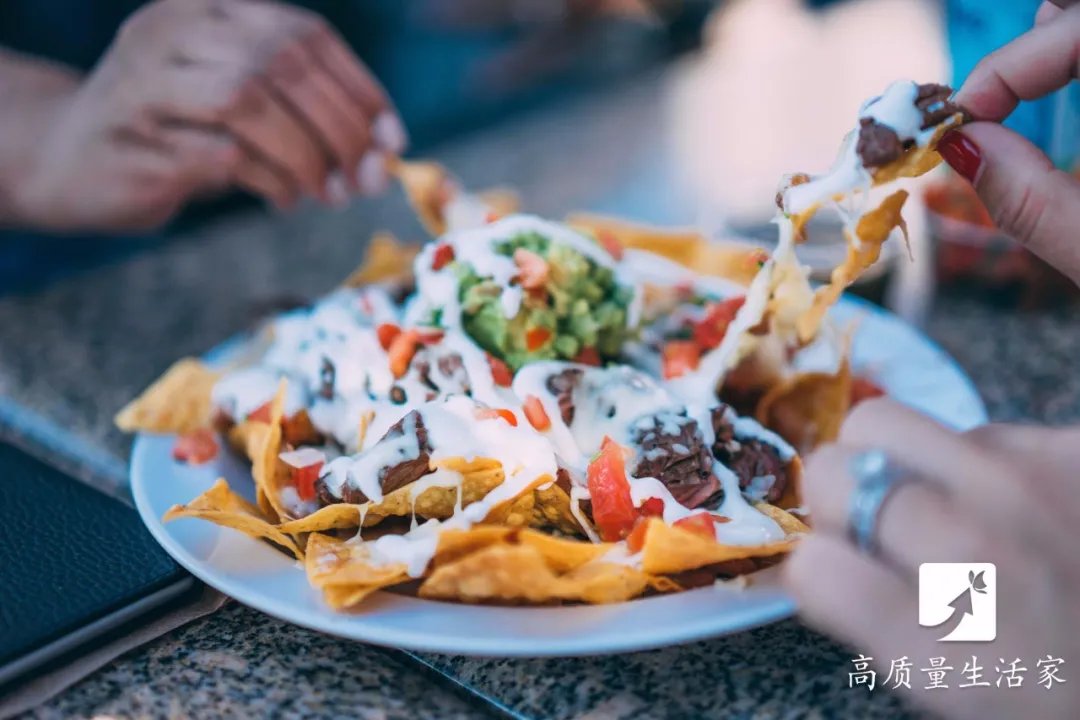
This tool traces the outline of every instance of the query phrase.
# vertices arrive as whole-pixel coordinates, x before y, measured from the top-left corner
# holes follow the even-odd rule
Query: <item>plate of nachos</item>
[[[365,262],[324,298],[266,321],[260,330],[197,358],[183,358],[117,415],[118,427],[137,434],[131,465],[132,495],[149,530],[177,560],[209,585],[251,606],[303,626],[364,641],[417,650],[498,656],[574,655],[639,650],[737,631],[791,615],[795,606],[777,584],[777,566],[814,525],[801,500],[802,456],[835,436],[852,404],[885,392],[961,429],[986,421],[982,403],[962,373],[944,353],[896,317],[840,295],[875,260],[886,238],[903,232],[903,189],[879,197],[877,187],[926,172],[939,161],[933,144],[964,116],[948,103],[948,89],[900,81],[864,105],[832,171],[786,176],[777,195],[778,244],[770,254],[747,244],[711,241],[691,229],[659,228],[583,213],[555,221],[521,213],[510,191],[469,192],[444,168],[432,162],[395,160],[392,167],[431,239],[418,247],[381,233],[369,242]],[[827,284],[814,289],[796,253],[810,215],[831,206],[844,216],[849,253]]]

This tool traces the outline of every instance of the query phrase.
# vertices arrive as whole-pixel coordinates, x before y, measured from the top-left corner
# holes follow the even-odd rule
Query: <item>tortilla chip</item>
[[[117,427],[124,432],[184,433],[211,426],[212,409],[211,390],[221,375],[195,358],[183,358],[175,363],[157,380],[141,394],[117,413],[114,420]]]
[[[211,488],[185,505],[175,505],[167,511],[163,517],[165,522],[184,517],[204,519],[224,527],[235,529],[253,538],[269,540],[293,554],[298,559],[303,559],[303,553],[293,539],[272,524],[271,520],[256,507],[233,491],[222,477],[217,480]]]
[[[604,233],[609,234],[624,247],[648,251],[683,265],[697,273],[718,276],[747,286],[758,271],[762,253],[760,248],[740,243],[710,241],[695,230],[684,230],[639,224],[608,216],[586,213],[573,213],[566,218],[566,223],[573,228],[594,236]]]
[[[477,197],[488,207],[495,218],[501,218],[518,213],[521,208],[521,201],[517,192],[510,188],[494,187],[477,193]]]
[[[410,203],[424,228],[435,238],[442,235],[448,230],[443,210],[446,201],[456,184],[446,169],[438,163],[427,161],[405,161],[395,157],[388,162],[388,171],[399,180]]]
[[[796,374],[770,388],[759,401],[755,415],[758,421],[778,433],[802,453],[808,452],[822,443],[834,441],[838,436],[841,426],[850,408],[852,378],[849,362],[845,356],[837,373],[812,372]],[[800,503],[796,500],[788,507],[795,507]]]
[[[362,505],[343,503],[338,503],[323,507],[307,516],[297,519],[284,522],[278,527],[284,532],[295,535],[305,533],[320,532],[333,529],[356,529],[362,525],[367,526],[376,524],[384,518],[380,516],[373,516],[369,513],[365,513]]]
[[[638,596],[654,583],[644,573],[624,565],[599,562],[583,564],[563,574],[548,563],[542,551],[533,545],[523,544],[494,544],[454,561],[438,566],[419,588],[419,595],[424,598],[455,600],[467,602],[544,603],[567,601],[582,601],[592,603],[618,602]],[[657,586],[671,588],[670,582],[657,582]]]
[[[878,260],[882,246],[896,226],[903,227],[902,207],[908,196],[906,191],[900,190],[885,198],[879,206],[863,215],[856,226],[855,239],[848,238],[848,251],[845,261],[832,270],[829,284],[818,289],[814,294],[812,305],[796,322],[800,342],[808,343],[815,337],[828,310],[839,298],[845,289]]]
[[[554,482],[546,487],[539,487],[534,491],[535,499],[532,519],[529,524],[533,527],[553,527],[566,534],[580,534],[583,530],[571,510],[571,500],[569,495]]]
[[[287,380],[283,378],[270,405],[270,423],[253,422],[247,438],[248,442],[248,455],[252,463],[252,474],[259,506],[266,514],[282,521],[293,519],[281,498],[281,492],[289,483],[290,473],[287,466],[279,459],[282,441],[282,427],[281,423]]]
[[[801,520],[797,517],[781,507],[762,502],[754,504],[758,510],[775,521],[787,536],[810,532],[810,528]]]
[[[964,113],[956,113],[938,126],[930,140],[926,145],[913,147],[890,164],[873,170],[872,174],[874,185],[877,186],[901,178],[912,178],[921,176],[941,164],[942,158],[936,149],[939,140],[950,130],[960,126],[965,120]]]
[[[406,279],[411,276],[413,261],[419,250],[419,245],[407,245],[398,241],[394,235],[388,232],[378,232],[373,235],[368,244],[364,259],[360,266],[349,275],[342,284],[347,287],[356,288],[375,283]]]
[[[404,564],[378,565],[371,563],[369,551],[362,543],[347,542],[321,534],[312,534],[308,541],[305,568],[309,582],[314,587],[322,590],[324,599],[331,608],[344,609],[356,605],[376,590],[401,583],[410,579]]]
[[[651,575],[668,575],[728,561],[772,556],[790,551],[794,545],[793,539],[751,546],[725,545],[693,532],[667,525],[661,520],[654,518],[649,521],[642,551],[642,565],[645,572]]]

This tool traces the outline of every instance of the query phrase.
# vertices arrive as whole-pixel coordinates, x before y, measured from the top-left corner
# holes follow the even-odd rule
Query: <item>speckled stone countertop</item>
[[[511,715],[541,718],[715,717],[894,717],[905,713],[897,696],[847,689],[851,652],[790,620],[743,634],[681,647],[620,656],[556,660],[490,660],[429,655],[412,656],[318,635],[235,604],[120,658],[35,711],[42,717],[77,717],[107,714],[123,717],[305,716],[427,719]],[[26,408],[69,432],[95,454],[100,484],[122,475],[130,443],[111,426],[112,413],[181,354],[199,354],[248,327],[256,316],[282,297],[314,297],[335,285],[360,259],[367,236],[385,227],[408,239],[422,236],[400,196],[377,202],[358,202],[341,213],[309,208],[286,218],[257,213],[225,219],[148,252],[28,295],[0,298],[0,400]],[[604,205],[648,160],[627,148],[649,147],[658,133],[663,79],[658,77],[552,110],[460,142],[436,154],[474,187],[508,183],[520,189],[530,211],[557,216],[571,209]],[[926,330],[967,369],[995,419],[1061,422],[1080,419],[1080,316],[1066,311],[1031,313],[994,310],[972,301],[941,299],[935,304]]]

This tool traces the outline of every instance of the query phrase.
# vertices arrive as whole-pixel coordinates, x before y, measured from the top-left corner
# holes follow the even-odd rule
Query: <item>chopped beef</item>
[[[944,85],[933,83],[919,85],[915,105],[923,114],[923,122],[920,128],[924,130],[939,124],[956,114],[964,112],[959,106],[949,101],[949,97],[952,93],[952,88]]]
[[[712,450],[717,459],[736,474],[741,489],[746,490],[755,485],[754,479],[772,477],[774,481],[764,494],[764,499],[769,502],[776,502],[783,494],[788,482],[787,465],[781,456],[779,450],[771,445],[754,438],[738,437],[731,422],[725,416],[728,408],[725,404],[712,409],[712,421],[715,435],[715,439]]]
[[[333,363],[328,358],[323,357],[321,362],[320,371],[320,386],[319,393],[320,397],[328,400],[333,399],[335,391],[336,369]]]
[[[719,481],[712,472],[713,459],[695,420],[669,412],[649,417],[635,423],[633,441],[637,449],[637,461],[631,474],[636,477],[655,477],[665,485],[677,501],[689,508],[698,507],[719,490]],[[678,427],[678,434],[664,432]]]
[[[574,416],[573,392],[581,382],[583,371],[578,368],[569,368],[550,376],[546,381],[546,389],[556,397],[563,422],[568,426],[572,423]]]
[[[569,495],[572,489],[573,485],[571,477],[569,473],[566,469],[559,467],[557,471],[555,484],[561,489]]]
[[[415,432],[420,451],[418,457],[382,468],[379,473],[380,486],[384,495],[406,486],[431,472],[429,465],[431,448],[427,430],[419,413],[414,411],[390,427],[378,443],[401,437],[405,431],[405,422],[412,415],[415,419]],[[360,504],[369,501],[363,492],[347,483],[342,488],[342,498],[334,497],[327,487],[323,477],[316,482],[316,491],[321,505],[340,503]]]
[[[423,348],[414,355],[410,365],[410,370],[414,372],[420,382],[434,393],[455,393],[470,394],[470,386],[462,357],[457,353],[440,354],[429,348]],[[432,363],[434,359],[434,369]]]
[[[860,123],[860,130],[856,147],[856,151],[862,161],[863,166],[869,168],[881,167],[890,164],[901,156],[905,148],[904,144],[896,133],[891,127],[881,124],[870,118],[861,118]]]

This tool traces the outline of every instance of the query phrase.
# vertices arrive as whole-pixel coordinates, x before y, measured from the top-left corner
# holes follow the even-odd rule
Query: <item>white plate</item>
[[[247,465],[227,453],[201,468],[185,466],[171,461],[172,437],[142,434],[135,441],[131,466],[132,490],[139,512],[151,533],[176,560],[204,582],[247,605],[296,624],[348,638],[407,649],[487,656],[555,656],[626,652],[686,642],[739,631],[787,617],[795,611],[793,601],[777,586],[775,569],[754,576],[754,583],[745,590],[711,587],[613,605],[536,608],[481,607],[417,599],[380,591],[354,613],[334,612],[324,605],[297,563],[263,543],[202,520],[182,519],[163,526],[160,518],[172,504],[188,502],[223,475],[239,491],[254,494]],[[930,341],[895,317],[864,303],[846,299],[833,311],[839,320],[862,317],[854,349],[854,366],[868,369],[891,395],[961,430],[986,422],[985,409],[974,388],[954,362]]]

